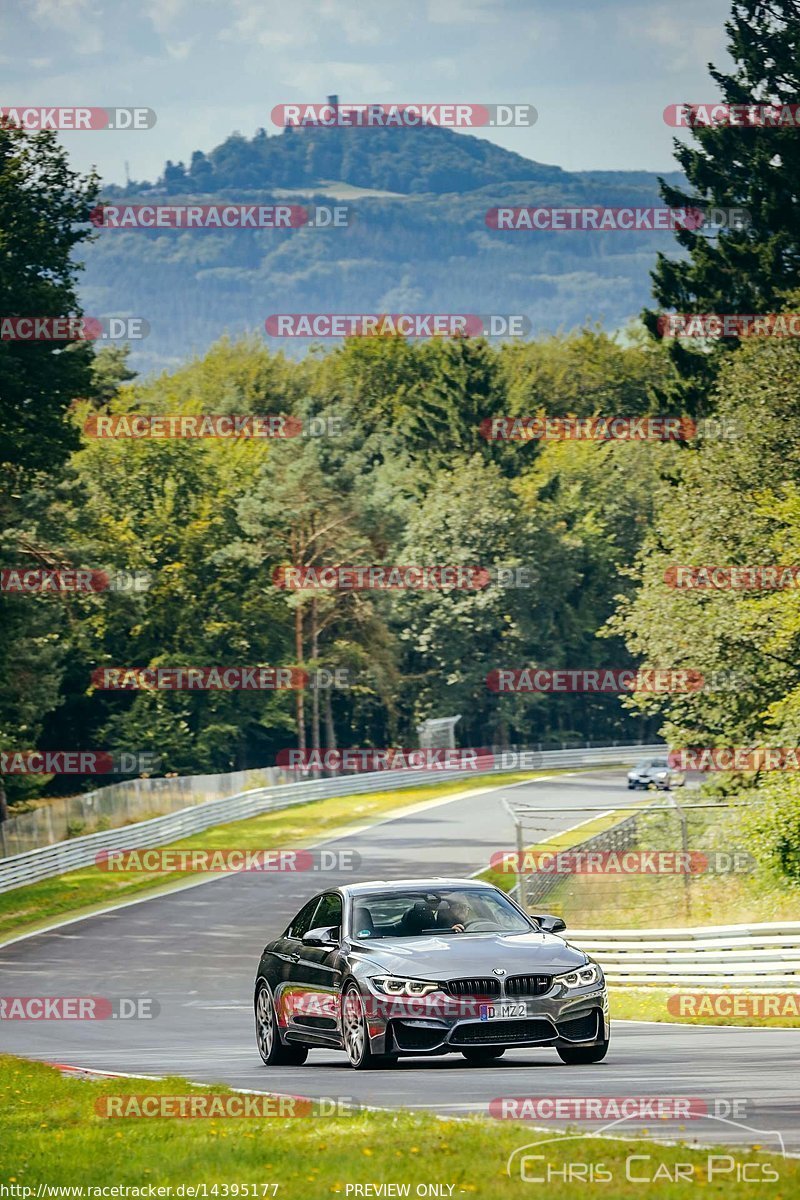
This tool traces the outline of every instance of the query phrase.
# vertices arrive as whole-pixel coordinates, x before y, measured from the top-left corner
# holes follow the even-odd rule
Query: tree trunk
[[[334,749],[336,745],[336,738],[334,722],[333,718],[331,688],[325,689],[324,700],[324,710],[326,741],[326,749]]]
[[[311,731],[312,751],[320,752],[320,721],[318,661],[319,641],[318,614],[316,597],[312,597],[310,606],[311,612],[311,658],[315,675],[311,692]],[[319,778],[322,772],[316,766],[313,772],[313,778]]]
[[[306,750],[305,725],[305,696],[303,687],[299,686],[296,690],[296,705],[298,748],[301,752]],[[298,604],[295,613],[295,642],[296,656],[298,669],[302,670],[304,660],[302,604]]]
[[[311,726],[312,750],[320,751],[320,721],[319,686],[314,686],[311,693],[312,703],[312,717]],[[317,602],[316,597],[311,598],[311,658],[314,663],[314,670],[318,672],[319,635]],[[316,681],[318,682],[319,676],[317,672]]]

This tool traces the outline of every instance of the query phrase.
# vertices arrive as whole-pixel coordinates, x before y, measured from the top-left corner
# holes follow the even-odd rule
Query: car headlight
[[[555,977],[554,983],[561,983],[567,990],[591,985],[602,981],[602,974],[598,965],[590,963],[569,973]]]
[[[667,777],[669,773],[667,770],[663,770],[665,771],[659,771],[658,774],[658,778],[663,779]]]
[[[389,996],[405,996],[414,997],[425,996],[440,990],[440,986],[437,982],[390,976],[372,977],[370,981],[375,989]]]

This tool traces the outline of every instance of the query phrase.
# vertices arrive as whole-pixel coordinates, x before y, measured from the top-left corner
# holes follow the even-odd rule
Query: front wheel
[[[342,1029],[344,1046],[351,1066],[356,1070],[365,1070],[396,1065],[397,1056],[389,1054],[375,1054],[370,1047],[366,1015],[361,994],[353,983],[346,988],[342,998]]]
[[[505,1047],[476,1047],[463,1050],[461,1052],[466,1060],[470,1065],[479,1066],[489,1065],[492,1062],[502,1057],[505,1052]]]
[[[557,1047],[557,1051],[562,1061],[568,1065],[586,1065],[599,1062],[605,1058],[609,1048],[609,1039],[591,1046],[571,1046]]]
[[[258,1049],[263,1062],[266,1066],[285,1065],[301,1065],[306,1061],[308,1054],[308,1047],[297,1045],[285,1046],[281,1041],[272,997],[267,986],[262,982],[258,989],[255,1005],[256,1035]]]

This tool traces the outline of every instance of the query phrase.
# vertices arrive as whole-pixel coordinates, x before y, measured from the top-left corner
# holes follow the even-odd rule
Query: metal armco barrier
[[[218,825],[325,798],[372,792],[384,792],[461,778],[467,786],[471,778],[518,770],[519,766],[498,764],[496,755],[478,762],[476,770],[417,770],[380,771],[320,780],[308,780],[277,786],[259,788],[203,803],[129,826],[90,834],[0,859],[0,893],[92,864],[101,851],[148,848],[176,841]],[[559,751],[529,752],[523,769],[539,770],[632,762],[641,757],[665,752],[664,745],[626,745]]]
[[[620,929],[602,930],[568,929],[566,938],[599,962],[610,985],[623,986],[777,988],[800,990],[800,925],[800,921],[744,925],[628,930]]]

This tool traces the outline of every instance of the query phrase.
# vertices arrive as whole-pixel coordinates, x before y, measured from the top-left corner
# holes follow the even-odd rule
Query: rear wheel
[[[506,1047],[474,1047],[460,1051],[469,1064],[477,1066],[488,1065],[492,1062],[502,1057],[505,1052]]]
[[[345,990],[342,999],[342,1029],[344,1046],[351,1066],[356,1070],[362,1070],[393,1066],[397,1063],[397,1055],[373,1053],[370,1047],[366,1016],[362,997],[356,985],[351,983]]]
[[[609,1047],[609,1039],[600,1043],[588,1046],[571,1046],[557,1047],[557,1051],[562,1061],[568,1065],[586,1065],[598,1062],[605,1058]]]
[[[306,1061],[309,1047],[298,1045],[285,1046],[280,1039],[272,996],[266,984],[261,983],[258,988],[255,1005],[256,1039],[260,1055],[265,1065],[301,1065]]]

